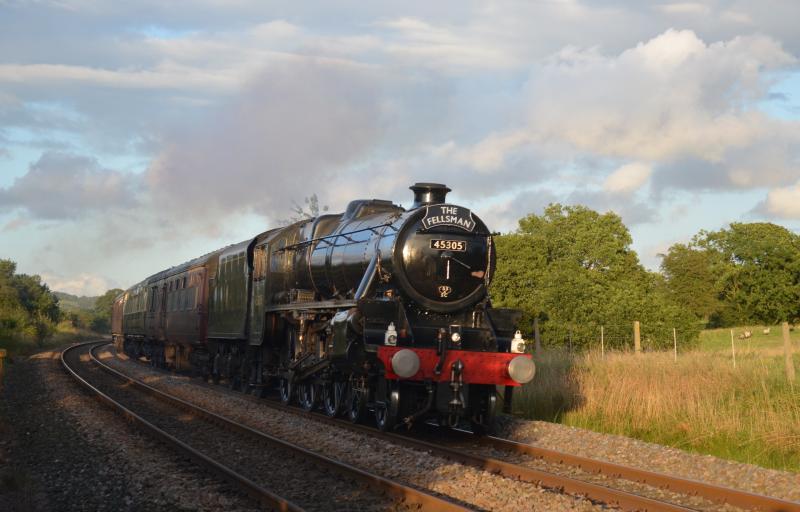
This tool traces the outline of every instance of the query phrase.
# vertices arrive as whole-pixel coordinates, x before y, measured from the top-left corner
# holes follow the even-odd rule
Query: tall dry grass
[[[599,431],[630,436],[694,451],[781,469],[800,470],[800,382],[791,387],[785,377],[782,357],[767,356],[754,352],[738,355],[737,368],[733,369],[730,354],[697,350],[680,354],[677,363],[671,353],[613,353],[601,358],[598,352],[572,356],[563,352],[547,352],[538,358],[536,379],[515,395],[515,410],[530,418],[555,421]]]

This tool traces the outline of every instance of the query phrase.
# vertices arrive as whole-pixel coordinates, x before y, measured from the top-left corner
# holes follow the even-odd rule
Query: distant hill
[[[70,312],[68,311],[92,310],[98,297],[96,296],[91,297],[83,296],[78,296],[62,292],[54,291],[53,293],[59,298],[59,307],[64,311]]]

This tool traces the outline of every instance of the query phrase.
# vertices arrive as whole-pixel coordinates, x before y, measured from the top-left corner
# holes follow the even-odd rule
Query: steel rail
[[[78,383],[87,389],[104,404],[121,413],[126,420],[191,459],[220,476],[227,481],[240,488],[264,506],[284,512],[302,512],[304,509],[268,490],[240,474],[217,462],[154,425],[116,401],[83,378],[67,360],[73,351],[84,348],[88,345],[95,345],[90,350],[108,343],[104,342],[89,342],[71,346],[61,352],[60,358],[62,366],[75,378]]]
[[[346,474],[369,485],[376,486],[387,494],[406,503],[415,505],[424,510],[451,512],[463,512],[469,509],[455,503],[414,488],[330,458],[229,419],[186,401],[168,394],[114,369],[97,359],[93,352],[97,346],[90,353],[92,359],[101,369],[152,396],[184,410],[196,416],[218,424],[233,431],[247,435],[253,438],[293,452],[335,471]]]
[[[601,502],[627,510],[662,512],[687,511],[691,509],[641,496],[624,491],[613,489],[572,478],[509,463],[495,459],[473,455],[398,434],[383,432],[371,427],[355,424],[343,419],[329,417],[324,414],[306,411],[296,407],[285,405],[275,400],[250,398],[252,401],[277,410],[307,417],[327,424],[345,428],[351,431],[372,436],[393,443],[407,446],[467,465],[506,477],[519,480],[575,495],[584,496],[588,499]],[[109,368],[111,372],[120,373],[113,369]]]
[[[728,504],[736,507],[774,512],[800,512],[800,503],[780,499],[707,483],[691,479],[683,478],[604,461],[597,460],[496,437],[488,436],[477,440],[479,444],[508,452],[528,455],[543,460],[577,467],[587,472],[601,474],[611,477],[625,479],[684,494],[698,496],[720,504]],[[466,432],[460,435],[469,436],[475,440],[473,435]]]
[[[741,508],[777,512],[800,512],[800,503],[780,499],[698,481],[569,454],[491,436],[477,437],[466,431],[457,430],[448,432],[481,444],[504,451],[524,454],[553,463],[572,466],[587,472],[641,483],[676,493],[703,498],[719,504],[727,504]],[[406,435],[382,432],[373,427],[355,424],[343,419],[331,418],[320,412],[310,412],[294,406],[287,406],[273,399],[248,398],[255,402],[264,404],[272,408],[306,416],[325,423],[338,426],[356,432],[369,434],[387,441],[412,447],[505,476],[531,482],[577,494],[632,510],[688,510],[679,506],[609,488],[499,460],[465,453],[440,445],[412,438]],[[568,479],[592,488],[585,488],[581,485],[566,487],[561,479]],[[614,491],[612,495],[601,498],[591,492]],[[616,500],[616,493],[620,493],[630,507]],[[654,503],[641,503],[638,499],[647,500]],[[656,508],[665,505],[672,508]],[[578,487],[582,490],[571,490]]]
[[[687,511],[692,509],[619,490],[587,482],[577,479],[502,461],[497,459],[475,455],[394,433],[382,432],[374,428],[351,423],[347,420],[329,417],[320,413],[306,411],[271,400],[258,400],[262,403],[274,409],[298,414],[355,432],[367,434],[389,442],[406,446],[508,478],[515,479],[567,493],[585,497],[590,500],[600,502],[626,510],[657,512]]]
[[[800,512],[800,503],[790,501],[717,485],[590,458],[583,457],[491,436],[479,437],[467,431],[449,429],[447,435],[457,435],[466,441],[479,443],[503,451],[525,454],[548,462],[575,467],[589,473],[601,474],[607,477],[627,480],[690,496],[696,496],[720,504],[728,504],[739,508],[775,512]],[[491,470],[495,463],[506,464],[513,468],[507,473],[502,469],[497,473],[507,476],[533,482],[515,472],[520,468],[537,471],[526,467],[496,459],[467,454],[442,446],[399,434],[382,432],[372,427],[354,424],[344,419],[330,418],[321,413],[305,411],[292,406],[286,406],[274,400],[262,400],[269,406],[293,411],[316,418],[322,421],[356,431],[366,431],[386,440],[413,446],[426,451],[436,451],[444,457],[456,460],[460,455],[471,459],[471,463],[465,459],[463,463],[482,468],[481,461],[485,460],[489,466],[483,469]],[[544,472],[547,476],[552,473]]]
[[[727,504],[741,508],[779,512],[800,512],[800,504],[784,500],[706,483],[592,459],[575,456],[559,451],[542,449],[552,458],[543,459],[549,462],[573,466],[588,472],[600,473],[608,477],[628,480],[642,483],[681,494],[700,497],[716,503]],[[560,476],[495,459],[468,454],[440,445],[412,438],[406,435],[382,432],[372,427],[355,424],[343,419],[331,418],[321,413],[305,411],[294,406],[286,406],[275,400],[260,400],[258,402],[280,410],[286,410],[311,417],[323,422],[359,432],[367,432],[382,439],[438,454],[443,457],[525,481],[536,482],[534,474],[530,473],[530,479],[521,475],[518,471],[527,470],[565,478]],[[504,442],[512,443],[515,450],[524,453],[530,448],[532,453],[540,449],[534,446],[494,437],[479,438],[466,431],[452,430],[447,434],[455,433],[472,441],[484,442],[501,450]],[[632,510],[660,510],[649,506],[644,509],[640,503]],[[639,498],[648,499],[625,491],[616,491]],[[573,492],[555,482],[554,488],[562,488],[568,492]],[[503,471],[503,467],[510,467],[510,472]],[[662,501],[652,500],[657,502],[652,507],[660,505]],[[594,499],[593,494],[585,493],[588,497]],[[464,461],[458,460],[460,456],[466,457]],[[541,480],[542,485],[551,486]],[[484,461],[490,466],[484,468]],[[493,463],[501,463],[496,468]],[[609,489],[598,485],[599,489]],[[623,504],[617,505],[626,508]]]

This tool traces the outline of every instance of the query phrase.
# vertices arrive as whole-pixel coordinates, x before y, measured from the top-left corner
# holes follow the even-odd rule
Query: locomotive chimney
[[[414,192],[414,203],[412,208],[416,208],[427,205],[445,203],[447,193],[452,190],[445,185],[437,183],[416,183],[412,186],[408,188]]]

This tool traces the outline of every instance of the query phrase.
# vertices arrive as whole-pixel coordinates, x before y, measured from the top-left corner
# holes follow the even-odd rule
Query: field
[[[684,352],[679,350],[676,362],[672,352],[626,353],[607,353],[603,359],[597,351],[575,356],[559,351],[546,351],[538,360],[536,379],[515,395],[514,412],[529,418],[558,422],[602,432],[624,435],[692,451],[778,469],[800,471],[800,380],[791,386],[786,377],[780,326],[772,326],[769,334],[764,334],[762,326],[734,329],[736,337],[747,328],[754,334],[747,340],[735,339],[736,369],[732,360],[730,334],[728,329],[702,331],[698,348]],[[800,378],[800,332],[791,331],[795,363]]]

